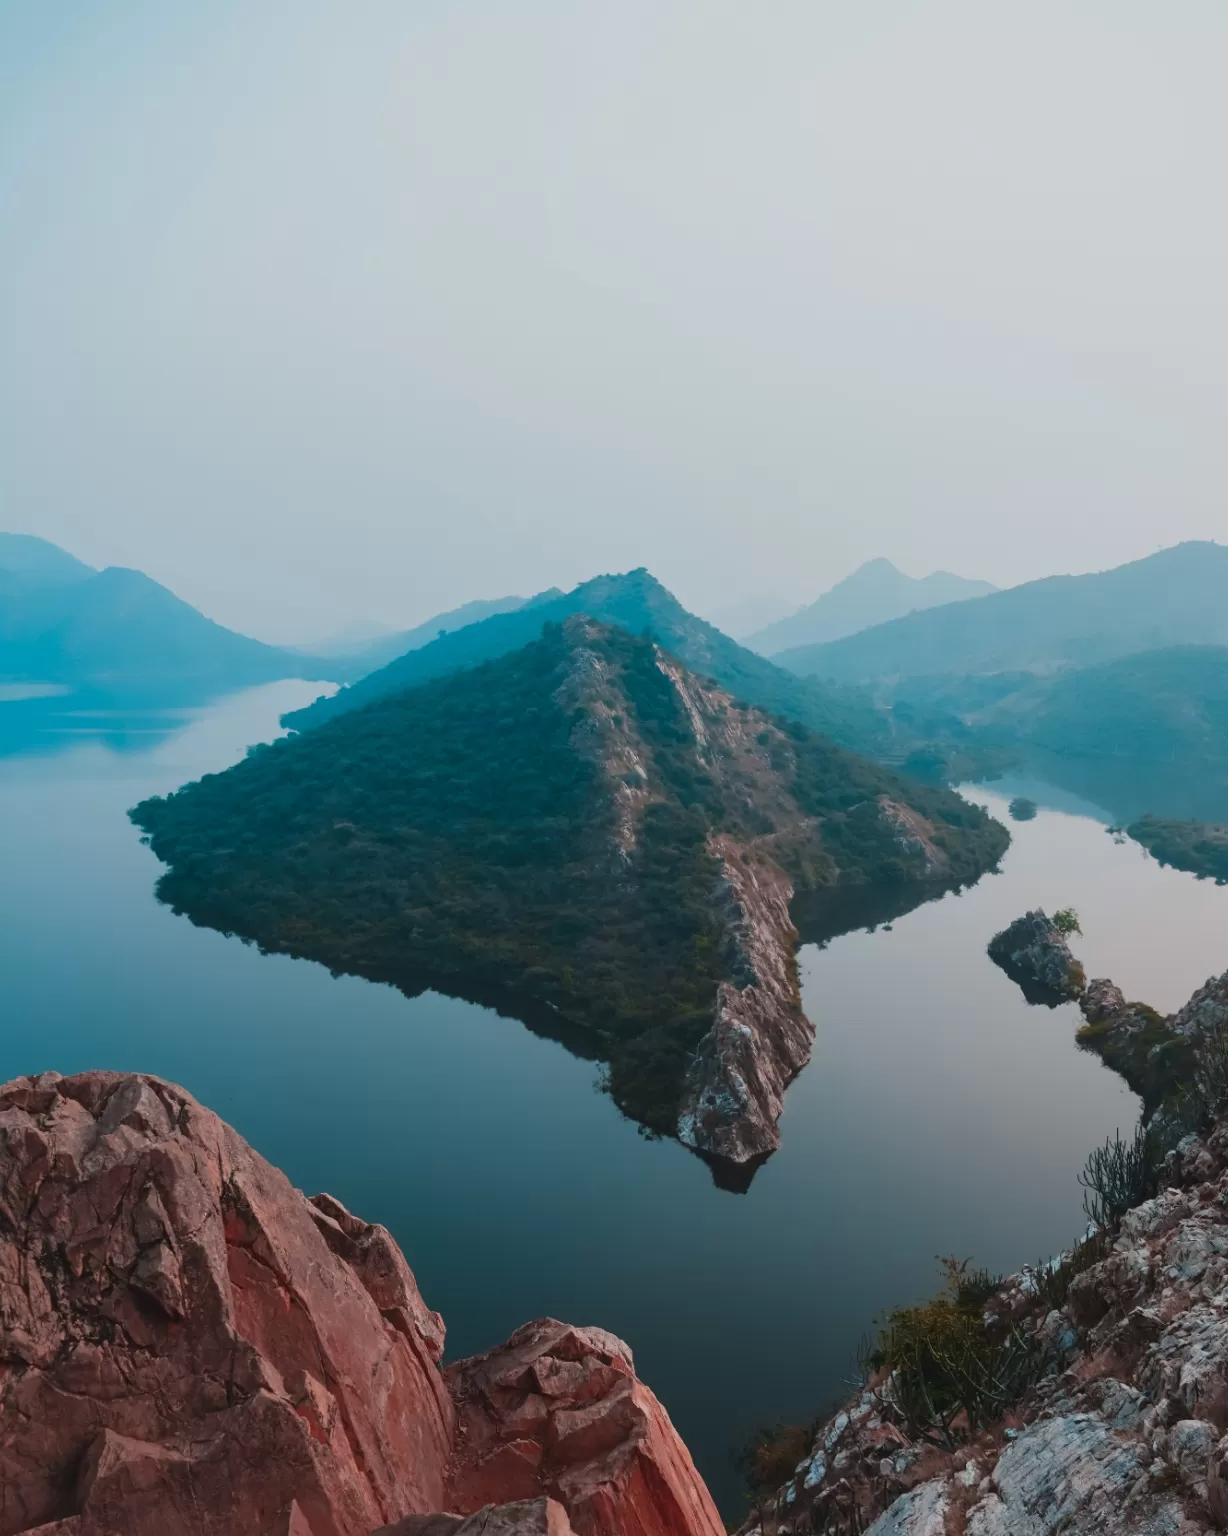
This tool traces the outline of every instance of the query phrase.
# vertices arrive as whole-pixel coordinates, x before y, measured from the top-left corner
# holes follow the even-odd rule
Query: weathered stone
[[[1043,910],[1037,909],[1025,914],[993,937],[988,947],[989,956],[1018,983],[1031,1001],[1051,1005],[1079,998],[1083,990],[1085,979],[1083,968],[1073,956],[1064,936]]]
[[[576,1536],[565,1511],[557,1501],[544,1497],[499,1505],[487,1505],[468,1516],[447,1513],[408,1517],[373,1534],[373,1536]]]
[[[1005,1447],[991,1480],[997,1499],[969,1513],[967,1536],[996,1536],[999,1531],[1019,1536],[1048,1536],[1056,1531],[1098,1533],[1114,1528],[1106,1523],[1119,1515],[1128,1492],[1146,1465],[1139,1447],[1124,1440],[1096,1415],[1076,1414],[1035,1423]]]
[[[1127,1007],[1127,1000],[1119,987],[1107,978],[1095,978],[1088,982],[1081,1000],[1081,1009],[1089,1023],[1103,1022],[1115,1016]]]
[[[1228,1031],[1228,970],[1222,976],[1209,978],[1206,982],[1169,1021],[1171,1028],[1178,1034],[1194,1038]]]
[[[599,1329],[576,1328],[548,1319],[521,1327],[501,1348],[451,1366],[446,1375],[458,1407],[457,1447],[447,1496],[448,1507],[468,1513],[491,1501],[492,1489],[545,1491],[565,1506],[577,1536],[719,1536],[725,1529],[690,1457],[655,1396],[635,1378],[631,1353],[623,1342]]]
[[[387,1323],[356,1272],[324,1243],[306,1199],[229,1128],[178,1088],[147,1077],[92,1072],[76,1078],[21,1080],[0,1090],[0,1188],[25,1191],[23,1203],[7,1202],[12,1224],[0,1238],[0,1345],[7,1360],[0,1382],[0,1533],[77,1514],[83,1536],[120,1529],[132,1536],[243,1530],[262,1536],[295,1500],[316,1536],[361,1536],[393,1516],[440,1506],[452,1435],[452,1406],[424,1339]]]
[[[464,1399],[466,1434],[457,1442],[454,1402],[436,1363],[443,1344],[443,1323],[424,1304],[405,1259],[385,1229],[360,1221],[327,1195],[310,1202],[216,1117],[180,1089],[154,1078],[92,1073],[19,1080],[0,1088],[0,1536],[362,1536],[389,1526],[421,1536],[594,1536],[713,1536],[721,1529],[706,1491],[663,1409],[635,1377],[629,1350],[608,1334],[548,1322],[519,1332],[501,1354],[453,1366],[453,1381],[482,1382],[492,1409],[488,1445],[475,1446],[473,1402]],[[453,1470],[468,1490],[466,1454],[482,1463],[482,1494],[461,1507],[447,1495]],[[531,1373],[524,1387],[499,1371]]]
[[[945,1536],[949,1499],[948,1485],[944,1479],[937,1479],[899,1497],[869,1528],[866,1536]]]
[[[794,955],[797,934],[789,915],[792,885],[777,864],[749,865],[742,860],[738,846],[727,836],[710,836],[709,848],[721,863],[721,879],[730,916],[728,928],[738,953],[737,983],[725,982],[720,985],[714,1023],[698,1046],[684,1084],[677,1131],[683,1144],[734,1165],[752,1164],[774,1151],[780,1144],[778,1125],[786,1087],[809,1060],[815,1031],[801,1009]]]

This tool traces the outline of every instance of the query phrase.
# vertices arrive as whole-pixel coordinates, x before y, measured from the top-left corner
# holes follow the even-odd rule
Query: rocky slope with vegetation
[[[405,1258],[385,1228],[362,1221],[326,1194],[308,1200],[231,1129],[182,1090],[154,1077],[94,1072],[67,1078],[51,1073],[0,1086],[0,1536],[448,1536],[723,1536],[717,1511],[661,1404],[637,1378],[628,1346],[608,1332],[545,1320],[526,1325],[495,1351],[441,1368],[444,1323],[425,1305]]]
[[[883,758],[902,757],[916,744],[908,732],[899,742],[891,716],[857,691],[825,686],[793,675],[741,645],[685,609],[646,569],[598,577],[566,593],[544,592],[516,612],[498,614],[445,635],[393,661],[334,694],[283,717],[284,726],[304,731],[381,697],[494,660],[539,639],[544,624],[560,624],[578,613],[648,636],[695,671],[710,678],[742,700],[823,733],[848,748]]]
[[[608,1089],[629,1116],[724,1163],[746,1165],[775,1148],[783,1088],[808,1057],[813,1030],[801,1012],[789,904],[795,892],[893,888],[921,900],[941,887],[972,880],[997,861],[1008,841],[1006,830],[954,794],[905,781],[702,680],[646,638],[577,615],[518,652],[422,687],[382,697],[317,729],[256,750],[241,764],[132,812],[168,868],[158,894],[194,920],[256,941],[262,946],[420,991],[425,985],[505,1007],[606,1064]]]
[[[1228,823],[1170,819],[1147,815],[1130,824],[1126,829],[1129,836],[1148,849],[1160,863],[1191,872],[1202,878],[1212,878],[1219,884],[1228,884]]]
[[[781,1433],[749,1460],[762,1492],[742,1536],[822,1532],[843,1536],[1203,1536],[1228,1527],[1228,975],[1210,979],[1166,1025],[1188,1045],[1191,1067],[1184,1086],[1129,1142],[1114,1141],[1091,1156],[1083,1177],[1091,1226],[1067,1254],[1003,1280],[947,1260],[947,1288],[931,1302],[889,1315],[862,1359],[863,1384],[841,1410],[805,1436],[802,1458],[785,1481],[769,1488],[771,1470],[798,1439]],[[1127,1005],[1111,983],[1093,981],[1084,992],[1086,1007],[1128,1030]]]

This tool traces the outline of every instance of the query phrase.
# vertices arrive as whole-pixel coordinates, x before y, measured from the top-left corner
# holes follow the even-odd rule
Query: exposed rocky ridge
[[[1203,1138],[1188,1136],[1168,1159],[1160,1193],[1125,1215],[1117,1232],[1082,1252],[1097,1260],[1074,1275],[1059,1306],[1045,1276],[1027,1269],[1005,1282],[986,1304],[987,1323],[1001,1332],[1014,1328],[1036,1348],[1045,1364],[1039,1380],[1010,1414],[951,1450],[916,1436],[901,1413],[883,1372],[822,1427],[793,1477],[741,1528],[745,1536],[822,1531],[888,1536],[1169,1536],[1198,1536],[1228,1527],[1228,1130],[1226,1119]]]
[[[815,1029],[802,1011],[794,955],[796,933],[787,910],[793,886],[774,862],[746,863],[732,838],[711,838],[708,845],[721,862],[721,877],[731,909],[731,942],[736,952],[734,981],[720,984],[715,1022],[699,1044],[685,1078],[678,1127],[679,1140],[693,1148],[736,1165],[752,1165],[779,1146],[778,1126],[786,1086],[810,1059]]]
[[[385,1229],[361,1221],[328,1195],[309,1201],[218,1118],[175,1086],[147,1076],[96,1073],[19,1079],[0,1088],[0,1536],[361,1536],[390,1527],[402,1536],[717,1536],[722,1527],[706,1490],[660,1404],[636,1378],[628,1348],[608,1334],[545,1320],[522,1329],[499,1351],[440,1370],[443,1322],[424,1304],[405,1259]]]
[[[568,1041],[584,1030],[583,1049],[608,1063],[607,1085],[621,1108],[655,1133],[678,1135],[719,1166],[746,1171],[776,1147],[783,1090],[808,1058],[814,1031],[802,1013],[793,953],[797,936],[787,910],[794,891],[879,885],[929,896],[939,885],[974,879],[1001,856],[1008,834],[958,796],[905,781],[736,699],[655,645],[579,613],[517,653],[356,710],[132,813],[169,867],[158,893],[193,918],[280,950],[418,990],[428,985],[509,1008]]]

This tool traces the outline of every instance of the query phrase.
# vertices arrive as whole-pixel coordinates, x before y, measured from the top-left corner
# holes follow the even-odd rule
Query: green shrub
[[[783,1422],[777,1422],[759,1427],[733,1455],[734,1463],[752,1496],[759,1497],[774,1491],[790,1479],[799,1463],[809,1454],[816,1426],[804,1426]]]
[[[1051,920],[1055,928],[1065,937],[1083,933],[1078,915],[1073,907],[1066,907],[1055,912]]]
[[[942,1260],[947,1276],[946,1291],[923,1305],[893,1310],[863,1362],[865,1368],[890,1371],[888,1392],[911,1434],[949,1449],[1002,1417],[1038,1377],[1042,1361],[1040,1352],[1031,1340],[1012,1328],[1004,1338],[992,1334],[982,1318],[983,1303],[996,1287],[986,1271],[968,1271],[967,1261]]]
[[[1124,1214],[1157,1193],[1159,1172],[1163,1161],[1163,1151],[1154,1135],[1140,1124],[1131,1140],[1123,1142],[1119,1132],[1090,1154],[1079,1181],[1085,1189],[1084,1206],[1090,1220],[1101,1228],[1114,1228]]]

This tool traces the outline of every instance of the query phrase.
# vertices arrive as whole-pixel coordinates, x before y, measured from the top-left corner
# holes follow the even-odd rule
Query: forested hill
[[[1049,669],[1060,664],[1090,665],[1139,652],[1177,645],[1228,645],[1228,545],[1190,541],[1109,571],[1079,576],[1055,576],[962,602],[914,613],[831,643],[782,651],[775,660],[799,675],[849,683],[926,674],[950,674]]]
[[[300,731],[322,724],[381,696],[445,676],[509,653],[538,638],[545,623],[558,623],[580,612],[638,635],[646,633],[696,671],[715,680],[737,698],[822,731],[846,747],[873,755],[889,755],[894,741],[889,717],[860,695],[799,678],[745,648],[687,610],[645,569],[598,577],[548,601],[536,601],[517,611],[496,615],[446,635],[403,656],[338,693],[285,716],[282,724]]]
[[[760,961],[748,960],[747,918],[724,873],[735,860],[756,889],[789,880],[798,889],[911,885],[921,901],[937,884],[970,881],[995,862],[1008,842],[1006,831],[953,793],[912,784],[700,681],[646,638],[577,616],[514,653],[418,687],[385,695],[313,730],[257,750],[238,766],[133,810],[167,870],[158,894],[193,919],[285,952],[417,990],[427,985],[483,1000],[510,999],[522,1016],[582,1030],[590,1050],[609,1063],[609,1087],[625,1111],[659,1132],[675,1129],[683,1073],[713,1020],[721,983],[746,988],[771,947],[800,1017],[790,930],[758,932]]]

